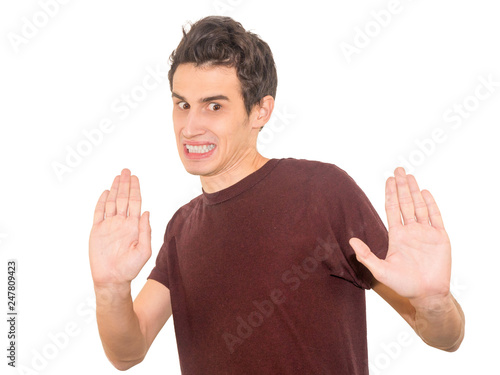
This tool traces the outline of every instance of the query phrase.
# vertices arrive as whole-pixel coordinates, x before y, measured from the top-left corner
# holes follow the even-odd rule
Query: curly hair
[[[242,95],[247,114],[251,112],[252,108],[266,96],[270,95],[275,99],[277,87],[277,73],[272,53],[268,45],[257,35],[244,29],[242,25],[229,17],[217,16],[210,16],[201,19],[193,24],[187,33],[183,26],[183,37],[177,48],[171,53],[170,58],[171,67],[168,75],[171,91],[174,74],[178,66],[185,63],[193,63],[197,66],[205,65],[235,67],[238,78],[241,84]]]

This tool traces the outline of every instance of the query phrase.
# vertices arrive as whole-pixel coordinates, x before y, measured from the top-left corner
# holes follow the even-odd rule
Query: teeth
[[[205,153],[213,149],[216,146],[213,144],[209,144],[211,145],[194,146],[196,145],[186,145],[187,150],[188,148],[189,153]]]

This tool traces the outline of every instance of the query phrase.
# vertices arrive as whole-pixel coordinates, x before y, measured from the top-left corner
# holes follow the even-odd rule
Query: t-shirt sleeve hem
[[[160,271],[155,267],[147,278],[147,279],[151,279],[156,281],[162,284],[166,287],[169,288],[169,283],[167,275],[166,275]]]

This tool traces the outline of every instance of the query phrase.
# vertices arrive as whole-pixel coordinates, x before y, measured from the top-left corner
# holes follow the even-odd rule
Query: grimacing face
[[[220,175],[229,170],[247,157],[256,153],[256,141],[259,129],[263,125],[256,119],[260,112],[257,105],[248,116],[241,92],[241,85],[236,74],[236,69],[222,66],[201,66],[197,67],[191,63],[185,63],[178,66],[173,77],[172,86],[173,114],[173,121],[179,155],[184,166],[188,173],[203,176],[215,176]]]

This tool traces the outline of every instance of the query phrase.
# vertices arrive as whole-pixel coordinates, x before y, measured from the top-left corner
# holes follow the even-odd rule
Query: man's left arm
[[[456,351],[459,347],[464,337],[465,332],[464,327],[465,319],[464,314],[459,304],[450,293],[448,297],[426,307],[417,308],[413,306],[409,299],[401,296],[385,285],[376,280],[372,289],[391,305],[408,323],[426,344],[439,349],[451,352]]]
[[[451,247],[448,235],[445,230],[440,212],[430,192],[420,190],[414,177],[406,174],[402,168],[396,168],[395,176],[388,179],[386,185],[386,209],[389,231],[389,247],[385,260],[379,259],[366,244],[357,238],[353,238],[349,241],[356,254],[357,259],[369,269],[375,278],[373,289],[391,305],[410,325],[421,338],[429,345],[447,351],[456,351],[463,340],[465,320],[463,311],[450,292],[451,264]]]

